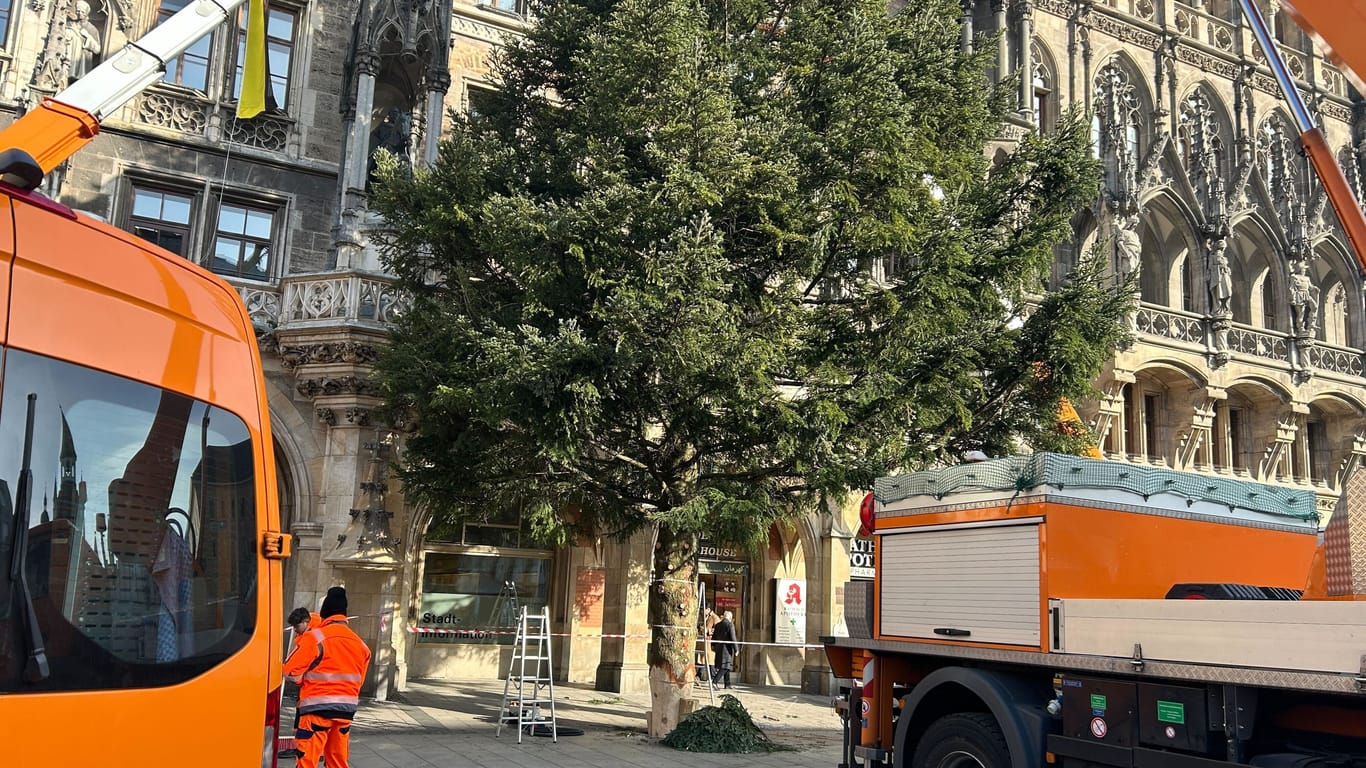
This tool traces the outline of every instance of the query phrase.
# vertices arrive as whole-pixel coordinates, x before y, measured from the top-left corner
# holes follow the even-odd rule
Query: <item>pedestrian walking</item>
[[[738,651],[737,637],[733,621],[734,617],[732,611],[725,611],[720,621],[715,624],[711,632],[712,648],[715,660],[716,681],[721,683],[724,688],[731,689],[730,677]]]
[[[347,621],[347,597],[344,587],[329,588],[319,613],[322,623],[300,634],[295,649],[284,663],[283,673],[301,686],[297,708],[296,747],[301,752],[296,765],[308,768],[316,768],[321,757],[328,768],[347,768],[349,764],[349,735],[358,703],[360,688],[371,657],[370,649],[350,628]]]

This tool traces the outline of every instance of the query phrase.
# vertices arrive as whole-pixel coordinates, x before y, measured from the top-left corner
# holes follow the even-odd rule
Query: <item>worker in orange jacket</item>
[[[369,649],[347,624],[347,597],[343,587],[329,589],[319,612],[321,624],[304,632],[299,638],[294,651],[285,662],[282,673],[300,685],[297,711],[299,719],[296,729],[296,747],[301,753],[296,765],[316,768],[321,756],[328,768],[346,768],[349,764],[349,734],[358,703],[360,688],[371,657]]]

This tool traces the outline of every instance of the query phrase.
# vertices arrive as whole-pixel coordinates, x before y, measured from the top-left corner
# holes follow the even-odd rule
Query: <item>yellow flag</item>
[[[267,71],[265,0],[248,0],[247,19],[247,32],[242,77],[242,85],[237,107],[237,118],[251,118],[265,110],[266,106],[268,82]]]

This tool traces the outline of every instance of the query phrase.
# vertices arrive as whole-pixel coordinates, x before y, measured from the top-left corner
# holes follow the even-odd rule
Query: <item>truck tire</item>
[[[981,713],[956,713],[942,717],[931,724],[919,740],[911,764],[911,768],[1011,768],[1009,750],[1002,731],[992,715]]]

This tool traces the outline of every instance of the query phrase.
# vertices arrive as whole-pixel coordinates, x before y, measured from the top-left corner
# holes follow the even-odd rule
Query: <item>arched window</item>
[[[1099,148],[1100,157],[1110,152],[1127,157],[1130,162],[1137,162],[1142,148],[1142,134],[1140,128],[1140,116],[1141,106],[1132,80],[1128,72],[1112,59],[1097,75],[1094,94],[1096,120],[1093,120],[1093,138]]]
[[[1261,285],[1261,313],[1262,327],[1268,329],[1276,329],[1276,298],[1275,285],[1268,270],[1264,276]]]
[[[1056,77],[1048,53],[1035,41],[1031,46],[1032,108],[1034,122],[1040,133],[1047,133],[1052,131],[1056,124],[1057,114]]]
[[[1329,344],[1340,346],[1351,346],[1348,329],[1349,321],[1346,287],[1339,281],[1323,293],[1323,306],[1320,314],[1322,322],[1318,330],[1318,338]]]

